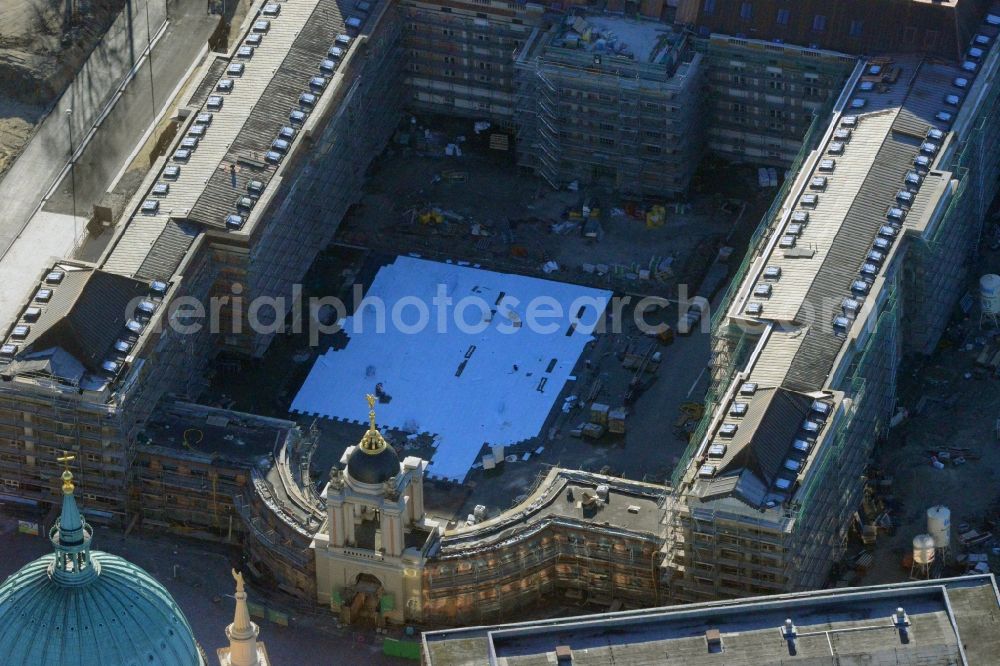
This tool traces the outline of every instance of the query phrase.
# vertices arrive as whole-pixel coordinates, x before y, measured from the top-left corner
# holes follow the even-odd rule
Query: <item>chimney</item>
[[[705,632],[705,637],[709,654],[710,653],[719,653],[723,650],[721,634],[718,629],[710,629]]]

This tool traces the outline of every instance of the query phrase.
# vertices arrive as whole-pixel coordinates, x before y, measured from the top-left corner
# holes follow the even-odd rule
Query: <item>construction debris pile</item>
[[[572,15],[565,18],[565,32],[553,44],[566,48],[586,50],[597,55],[604,54],[652,63],[663,63],[670,59],[672,50],[668,48],[671,43],[672,32],[661,24],[611,17],[587,16]]]

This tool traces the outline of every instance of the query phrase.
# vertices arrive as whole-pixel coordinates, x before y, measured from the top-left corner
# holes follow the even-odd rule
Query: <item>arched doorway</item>
[[[380,580],[376,577],[367,573],[360,573],[356,578],[353,587],[349,589],[351,597],[348,606],[350,614],[349,623],[367,626],[381,626],[379,607],[384,588]]]

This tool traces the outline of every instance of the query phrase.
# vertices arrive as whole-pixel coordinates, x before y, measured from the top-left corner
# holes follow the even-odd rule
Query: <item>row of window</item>
[[[826,15],[814,14],[812,21],[812,30],[820,34],[826,30],[828,20]],[[791,20],[791,9],[781,8],[776,11],[775,21],[776,25],[788,26]],[[752,2],[745,1],[740,4],[740,18],[745,21],[751,21],[754,16],[754,8]],[[863,33],[863,21],[859,19],[854,19],[850,21],[849,34],[853,37],[860,37]],[[716,0],[705,0],[702,9],[703,13],[710,15],[715,13],[716,7]]]
[[[412,96],[415,101],[434,102],[436,96],[431,96],[426,94],[419,90],[415,90]],[[490,111],[492,107],[490,103],[487,102],[475,101],[475,109],[482,111]],[[442,103],[453,105],[457,105],[457,101],[456,98],[449,96],[443,96]],[[427,99],[428,96],[432,99]]]
[[[766,81],[766,88],[769,90],[787,92],[796,92],[801,87],[793,84],[778,80],[771,79]],[[758,87],[761,80],[740,75],[733,75],[729,77],[733,84],[745,87]],[[806,96],[819,97],[824,96],[824,90],[817,86],[813,85],[801,86],[802,93]]]
[[[440,75],[451,78],[468,78],[463,73],[450,68],[446,68],[438,71]],[[485,82],[490,82],[494,79],[490,75],[483,73],[479,73],[474,77],[476,81]],[[422,69],[419,63],[411,63],[409,69],[414,72],[421,72]],[[434,68],[428,68],[433,72]]]

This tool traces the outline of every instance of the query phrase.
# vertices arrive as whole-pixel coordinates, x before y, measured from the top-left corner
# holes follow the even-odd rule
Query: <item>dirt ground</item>
[[[992,571],[1000,569],[1000,378],[993,368],[976,362],[981,357],[992,358],[1000,349],[1000,332],[992,328],[980,329],[978,306],[974,306],[969,316],[954,320],[936,354],[901,375],[899,406],[910,414],[877,450],[874,469],[886,481],[878,485],[877,498],[892,519],[893,529],[879,531],[873,552],[874,562],[867,573],[846,578],[851,583],[874,584],[908,580],[911,573],[912,537],[927,532],[927,509],[940,503],[951,510],[951,555],[932,570],[934,576],[965,574],[983,556]],[[983,254],[968,288],[975,295],[979,275],[1000,270],[1000,251]],[[958,535],[974,530],[983,537],[972,544],[964,545]],[[941,470],[932,465],[934,456],[945,466]],[[862,548],[859,542],[852,549],[852,556]]]
[[[740,217],[738,206],[721,207],[723,200],[716,196],[697,197],[680,209],[669,203],[663,226],[648,228],[642,211],[653,202],[625,199],[604,188],[580,187],[578,191],[555,190],[538,178],[514,167],[512,154],[495,152],[466,141],[461,157],[445,157],[443,145],[458,136],[472,136],[471,129],[453,121],[430,130],[432,139],[417,146],[393,144],[374,164],[360,204],[351,209],[338,234],[339,241],[393,254],[414,253],[437,260],[467,260],[498,271],[543,276],[543,265],[552,260],[558,267],[548,278],[613,289],[623,292],[674,296],[677,283],[697,283]],[[583,221],[576,217],[585,203],[599,211],[597,238],[585,237]],[[419,216],[430,209],[441,213],[441,223],[423,224]],[[641,270],[651,270],[647,280]]]
[[[31,136],[35,126],[72,79],[95,45],[125,4],[125,0],[91,0],[86,3],[87,12],[72,21],[66,14],[66,3],[61,0],[4,0],[0,5],[0,176],[9,168]]]

